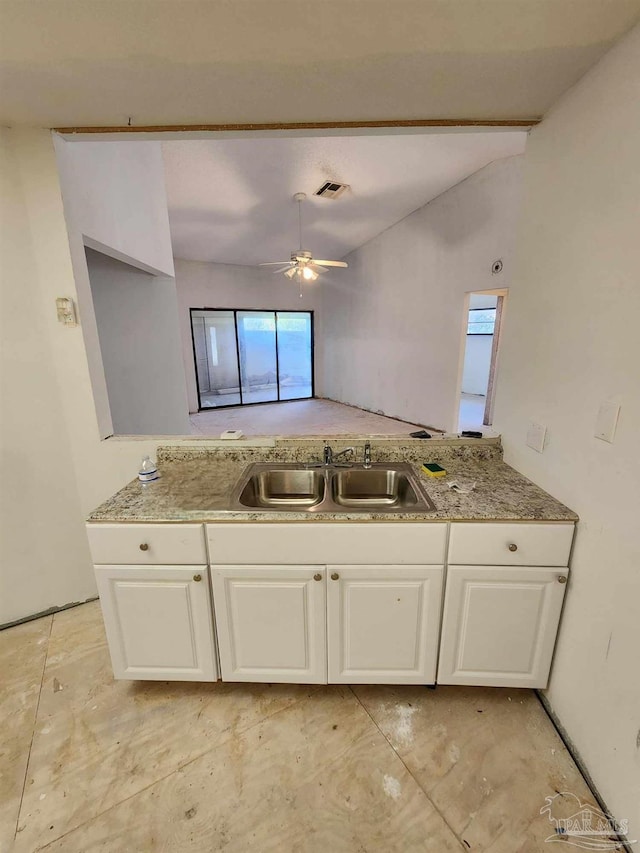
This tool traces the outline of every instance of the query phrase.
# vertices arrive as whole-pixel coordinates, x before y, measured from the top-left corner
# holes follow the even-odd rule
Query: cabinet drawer
[[[98,524],[88,524],[87,531],[94,564],[138,564],[142,565],[173,564],[207,564],[206,548],[202,525],[197,524],[162,525],[128,524],[124,525]]]
[[[452,523],[450,535],[448,559],[449,564],[490,565],[567,566],[574,530],[574,524],[564,524],[532,523],[528,524],[506,523],[502,524],[486,523]]]
[[[288,523],[262,524],[211,524],[206,526],[211,564],[252,564],[269,563],[292,564],[442,564],[444,560],[447,524],[443,523],[368,523],[364,524]]]

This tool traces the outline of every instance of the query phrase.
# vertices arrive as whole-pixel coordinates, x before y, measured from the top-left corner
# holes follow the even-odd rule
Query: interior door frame
[[[295,402],[299,400],[309,400],[315,398],[315,337],[314,310],[305,311],[290,309],[256,308],[230,308],[205,306],[189,309],[193,357],[193,364],[198,401],[198,412],[208,412],[226,409],[273,404],[277,402]],[[236,354],[240,403],[217,406],[210,406],[202,407],[201,402],[201,393],[197,369],[197,360],[193,327],[193,314],[197,311],[224,311],[233,313],[236,344]],[[277,382],[277,400],[264,401],[249,403],[243,402],[240,362],[240,352],[238,336],[237,313],[274,313],[276,326],[275,333],[276,366]],[[277,319],[279,314],[308,314],[310,318],[311,391],[311,396],[280,400],[280,374],[278,348]]]
[[[467,291],[464,297],[460,344],[457,389],[455,400],[454,425],[452,431],[458,433],[458,428],[466,347],[470,297],[472,294],[493,295],[497,296],[496,315],[493,337],[488,383],[482,426],[491,426],[493,421],[493,410],[495,398],[496,381],[499,359],[500,344],[509,292],[509,288],[495,288],[493,289],[480,289]]]
[[[499,293],[497,297],[496,311],[489,373],[483,420],[483,425],[491,426],[493,422],[493,411],[495,398],[496,378],[498,357],[505,301],[506,301],[506,293]]]

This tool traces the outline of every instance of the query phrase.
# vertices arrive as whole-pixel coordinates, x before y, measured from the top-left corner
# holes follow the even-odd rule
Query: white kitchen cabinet
[[[443,523],[418,525],[397,523],[299,525],[299,523],[261,525],[211,524],[207,526],[222,680],[323,683],[429,683],[435,681],[447,526]],[[268,554],[272,565],[259,564],[264,555]]]
[[[219,667],[223,680],[307,683],[342,683],[449,684],[530,687],[546,686],[560,617],[574,529],[573,523],[437,522],[415,523],[391,521],[305,524],[293,523],[88,524],[88,532],[114,670],[116,678],[216,681]]]
[[[216,566],[211,568],[222,678],[227,681],[326,683],[326,631],[325,566],[268,565]]]
[[[450,684],[541,688],[546,686],[566,587],[567,568],[500,566],[469,566],[449,565],[447,575],[437,681],[441,684]]]
[[[443,566],[408,566],[400,565],[368,566],[336,565],[327,567],[328,679],[330,683],[372,683],[427,684],[435,682],[442,592]]]
[[[95,571],[115,678],[156,680],[215,681],[218,677],[215,647],[213,618],[207,565],[180,566],[135,566],[97,565]]]

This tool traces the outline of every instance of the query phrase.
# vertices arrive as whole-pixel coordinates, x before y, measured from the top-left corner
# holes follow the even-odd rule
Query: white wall
[[[315,390],[317,396],[321,396],[322,380],[320,369],[323,335],[321,311],[321,295],[324,282],[319,281],[303,286],[303,297],[300,299],[298,283],[292,283],[282,275],[276,275],[263,269],[246,266],[204,263],[175,259],[175,272],[184,365],[187,381],[189,408],[191,412],[198,412],[198,404],[189,308],[233,308],[314,311],[316,382]]]
[[[323,390],[328,397],[414,422],[451,430],[457,428],[457,394],[462,355],[462,340],[466,328],[465,295],[468,291],[508,286],[521,187],[522,156],[493,162],[347,256],[349,269],[334,275],[323,291],[324,367]],[[491,264],[497,257],[504,260],[504,271],[498,276],[492,275]]]
[[[486,395],[490,368],[493,339],[493,335],[466,335],[465,354],[461,392],[476,395]]]
[[[640,336],[638,330],[640,302],[640,26],[636,28],[572,89],[532,133],[527,150],[524,203],[517,264],[504,333],[494,424],[503,434],[507,461],[576,510],[580,516],[564,615],[548,695],[552,706],[583,757],[606,803],[619,819],[630,819],[630,837],[640,840],[640,539],[638,532],[640,505]],[[607,399],[622,404],[615,442],[611,445],[593,437],[598,405]],[[548,427],[548,442],[542,456],[524,446],[528,421],[537,420]]]
[[[163,166],[160,143],[150,142],[69,142],[54,134],[53,139],[58,165],[71,258],[94,405],[96,410],[99,434],[103,438],[114,434],[114,430],[84,247],[89,246],[137,268],[163,276],[174,274]]]
[[[17,399],[16,419],[7,431],[10,441],[3,436],[3,452],[10,454],[9,474],[2,484],[3,511],[9,520],[9,544],[2,543],[14,569],[4,558],[1,569],[4,588],[9,590],[10,602],[3,619],[18,618],[48,607],[84,599],[96,592],[83,520],[89,511],[134,477],[142,454],[154,454],[158,440],[101,440],[85,342],[87,320],[81,310],[81,327],[69,330],[56,323],[55,297],[63,295],[79,300],[79,288],[89,284],[75,271],[71,260],[81,258],[86,273],[83,244],[67,233],[52,134],[42,129],[19,129],[9,133],[9,174],[22,184],[23,202],[15,191],[9,194],[7,220],[15,223],[8,246],[2,247],[9,266],[9,292],[17,303],[12,322],[24,315],[22,305],[33,305],[36,324],[39,310],[43,319],[38,333],[45,356],[21,367],[15,364],[20,335],[29,340],[28,332],[16,325],[14,346],[3,352],[3,370],[14,371],[18,384],[24,379],[23,390]],[[34,390],[41,388],[43,376],[50,390],[50,407],[39,405],[28,418],[21,415]]]
[[[114,434],[127,435],[185,435],[190,433],[185,377],[182,356],[175,282],[169,276],[155,276],[88,248],[86,256]]]
[[[76,142],[55,138],[66,216],[81,231],[86,245],[152,273],[174,276],[174,271],[164,179],[164,169],[160,143],[139,141]]]
[[[54,272],[53,277],[61,289],[43,287],[45,277],[56,263],[56,252],[49,253],[47,238],[40,250],[35,244],[40,217],[46,215],[45,208],[34,207],[25,179],[38,179],[37,163],[26,166],[17,155],[16,132],[4,129],[0,130],[0,244],[1,274],[0,317],[1,321],[0,424],[0,625],[51,607],[88,598],[96,593],[92,568],[82,520],[83,515],[72,459],[72,449],[66,421],[67,416],[55,364],[57,346],[74,349],[83,343],[80,328],[66,328],[56,323],[55,296],[72,293]],[[65,379],[73,382],[73,369]]]

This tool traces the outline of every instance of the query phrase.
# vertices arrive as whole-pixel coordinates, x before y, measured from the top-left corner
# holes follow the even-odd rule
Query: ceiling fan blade
[[[328,260],[320,260],[314,258],[313,263],[317,265],[347,268],[348,266],[347,262]]]
[[[278,274],[286,271],[293,268],[291,264],[285,264],[287,265],[281,267],[274,271],[271,271],[275,274]]]
[[[327,270],[320,266],[317,266],[315,262],[312,263],[307,265],[310,269],[311,269],[316,273],[322,274],[326,274]]]
[[[266,262],[258,264],[261,266],[268,265],[276,265],[287,264],[289,265],[294,262],[287,260],[289,261],[280,260],[282,261],[274,262]]]

